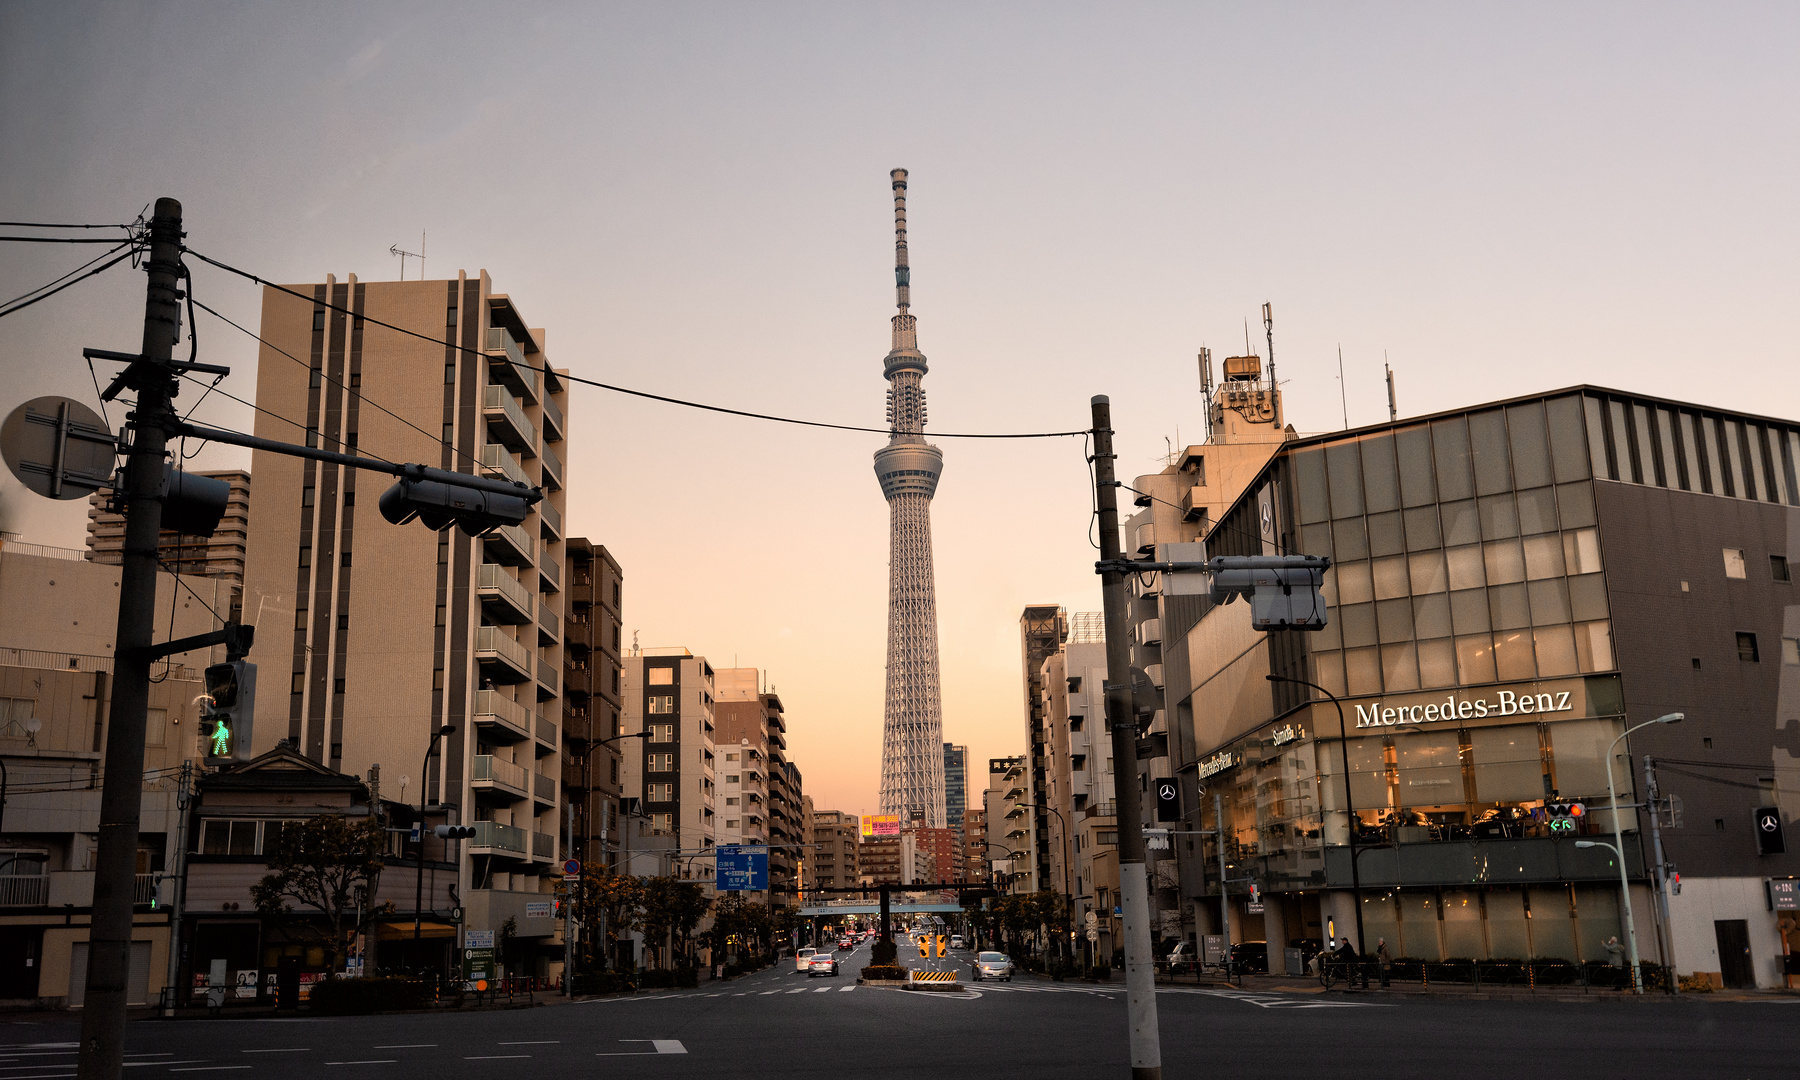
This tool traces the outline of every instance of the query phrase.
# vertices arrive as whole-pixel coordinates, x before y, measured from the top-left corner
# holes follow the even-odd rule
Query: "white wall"
[[[1679,973],[1722,972],[1714,921],[1741,919],[1747,921],[1753,968],[1758,988],[1782,986],[1781,963],[1782,950],[1774,912],[1768,910],[1764,880],[1760,878],[1683,878],[1681,895],[1670,896],[1670,914],[1675,965]],[[1653,944],[1645,940],[1650,921],[1640,917],[1640,948],[1648,956],[1653,953]]]

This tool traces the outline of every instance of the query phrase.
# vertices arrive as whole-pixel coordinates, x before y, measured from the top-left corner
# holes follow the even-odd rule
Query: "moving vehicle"
[[[807,970],[809,977],[824,975],[835,977],[839,975],[839,965],[834,953],[826,952],[818,952],[809,958]]]
[[[851,937],[845,936],[838,941],[837,949],[842,950],[849,950],[855,948],[855,943]]]
[[[964,937],[958,934],[956,935],[951,935],[949,944],[951,949],[961,949],[965,947]]]
[[[1269,973],[1269,959],[1266,941],[1246,941],[1232,944],[1230,951],[1230,960],[1233,968],[1239,972],[1258,973]]]
[[[797,949],[795,956],[796,971],[807,972],[810,958],[818,951],[809,947]]]
[[[1014,967],[1009,957],[999,952],[980,952],[977,956],[972,968],[971,980],[977,982],[990,979],[1012,982]]]

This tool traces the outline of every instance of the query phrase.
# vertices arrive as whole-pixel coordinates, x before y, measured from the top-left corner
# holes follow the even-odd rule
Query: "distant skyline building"
[[[943,746],[946,802],[946,826],[953,829],[961,827],[967,806],[967,763],[969,759],[968,747],[945,742]]]
[[[908,172],[897,168],[891,172],[895,208],[897,313],[892,320],[892,347],[884,362],[884,374],[889,383],[887,416],[892,434],[889,443],[875,454],[875,469],[890,510],[890,601],[880,805],[882,812],[933,828],[945,828],[946,812],[935,592],[930,529],[930,506],[942,469],[942,451],[925,442],[923,432],[927,414],[922,379],[928,367],[917,347],[915,317],[911,315],[905,202]]]

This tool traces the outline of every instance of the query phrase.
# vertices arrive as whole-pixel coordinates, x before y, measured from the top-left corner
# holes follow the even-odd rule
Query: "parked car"
[[[809,972],[809,959],[818,951],[809,947],[797,949],[795,956],[796,972]]]
[[[839,965],[834,953],[826,952],[817,952],[809,958],[807,972],[810,977],[821,975],[826,975],[834,977],[839,974]]]
[[[1261,973],[1269,973],[1269,959],[1266,941],[1246,941],[1232,944],[1230,951],[1230,959],[1234,968],[1240,972]]]
[[[1009,957],[999,952],[982,952],[978,954],[972,968],[971,981],[998,980],[1012,982],[1014,967]]]
[[[1167,970],[1171,973],[1190,973],[1197,969],[1198,959],[1195,944],[1188,942],[1180,942],[1169,953],[1166,960]]]

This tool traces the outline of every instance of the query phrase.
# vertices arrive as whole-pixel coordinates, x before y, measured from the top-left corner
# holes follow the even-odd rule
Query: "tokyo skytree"
[[[897,310],[892,320],[892,347],[884,362],[884,374],[889,383],[887,417],[892,432],[889,443],[875,454],[875,470],[890,510],[890,598],[880,807],[883,814],[896,814],[905,825],[921,814],[924,826],[942,829],[947,824],[934,581],[929,508],[942,470],[942,452],[923,438],[926,410],[922,379],[927,370],[926,358],[917,349],[915,316],[911,315],[905,201],[908,172],[896,168],[891,174],[895,209]]]

